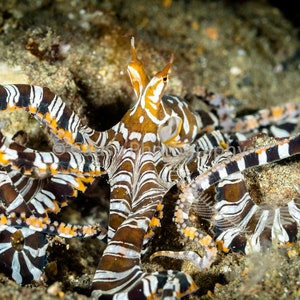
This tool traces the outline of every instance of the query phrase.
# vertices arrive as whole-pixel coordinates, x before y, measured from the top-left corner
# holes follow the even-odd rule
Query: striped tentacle
[[[109,132],[98,132],[82,124],[79,117],[66,106],[62,99],[51,92],[48,88],[44,88],[37,86],[18,84],[20,85],[0,85],[0,109],[3,111],[8,111],[20,109],[24,109],[36,117],[39,121],[47,126],[59,139],[63,139],[67,144],[78,147],[81,151],[94,150],[95,148],[102,147],[107,143]]]
[[[168,270],[164,271],[155,272],[146,276],[140,280],[132,290],[127,293],[124,293],[121,295],[122,299],[137,299],[142,300],[167,299],[178,300],[194,292],[198,289],[191,277],[185,273],[177,271]],[[110,298],[115,300],[120,299],[119,295],[115,295]],[[152,287],[156,286],[155,291]]]
[[[49,212],[54,213],[58,213],[62,207],[67,206],[67,197],[74,197],[74,190],[72,187],[71,181],[75,180],[74,176],[67,176],[63,174],[57,174],[50,177],[42,179],[29,177],[22,174],[17,170],[9,170],[7,174],[10,178],[13,184],[16,191],[22,196],[31,212],[40,216],[46,217]]]
[[[1,271],[15,280],[18,284],[24,284],[29,283],[33,280],[39,280],[43,272],[43,269],[46,263],[46,251],[48,244],[45,234],[37,232],[28,228],[18,228],[7,224],[10,223],[5,214],[12,212],[29,216],[32,213],[22,196],[18,193],[9,177],[5,171],[0,171],[0,202],[1,206],[0,213],[0,263]]]
[[[197,98],[209,105],[211,111],[209,112],[201,110],[197,111],[203,120],[205,120],[206,124],[210,124],[215,129],[222,128],[223,132],[232,133],[232,132],[241,133],[247,135],[259,132],[264,132],[271,136],[282,137],[288,137],[289,135],[297,126],[300,113],[300,109],[298,105],[294,103],[286,103],[280,106],[275,106],[268,109],[262,109],[252,114],[239,117],[236,117],[236,113],[233,106],[229,104],[228,100],[224,95],[216,94],[206,89],[196,88],[194,94]]]
[[[28,206],[21,194],[19,194],[10,178],[5,170],[0,170],[0,203],[7,213],[13,212],[20,213],[24,213],[27,215],[31,215],[32,213],[31,209]]]
[[[103,154],[101,157],[94,154],[83,154],[75,152],[68,152],[57,155],[51,152],[33,152],[17,151],[7,147],[3,144],[1,148],[0,160],[6,165],[11,164],[11,167],[22,171],[24,174],[32,176],[37,179],[41,179],[43,183],[34,190],[28,191],[30,180],[27,180],[25,187],[25,193],[33,192],[28,205],[31,209],[36,211],[40,214],[47,214],[47,212],[53,212],[57,213],[66,203],[66,198],[76,196],[78,190],[83,192],[86,188],[86,184],[90,183],[94,180],[94,176],[98,176],[103,173],[100,168],[100,160],[105,160]]]
[[[99,174],[98,163],[105,160],[105,154],[98,157],[93,154],[89,156],[75,152],[62,153],[58,156],[50,152],[43,152],[41,153],[20,145],[14,142],[7,141],[2,135],[2,157],[12,154],[18,158],[12,163],[13,170],[9,166],[5,168],[16,189],[24,198],[28,206],[32,211],[36,211],[41,215],[50,212],[57,213],[61,207],[65,206],[67,197],[76,196],[76,190],[85,191],[85,182],[92,182],[92,176]],[[76,174],[68,174],[72,172]],[[27,176],[23,174],[32,175]]]
[[[194,143],[196,152],[201,152],[197,159],[191,154],[191,161],[184,161],[181,167],[177,166],[176,169],[180,178],[188,182],[192,179],[206,171],[214,165],[226,160],[242,150],[246,145],[239,143],[246,140],[246,136],[232,129],[237,124],[244,124],[245,128],[244,133],[248,133],[264,127],[269,132],[282,136],[288,136],[295,127],[299,111],[297,105],[291,104],[286,104],[281,107],[275,107],[268,110],[262,110],[255,114],[253,118],[249,116],[233,119],[234,115],[233,109],[228,105],[225,97],[207,92],[203,100],[213,108],[212,112],[197,111],[201,118],[201,123],[206,129],[220,127],[228,130],[230,134],[223,133],[216,131],[201,133]],[[204,258],[200,258],[196,253],[187,251],[178,252],[170,251],[160,251],[153,254],[151,258],[159,256],[166,256],[178,259],[191,260],[201,268],[208,267],[214,259],[216,252],[212,240],[210,239]],[[196,229],[184,219],[187,216],[183,213],[190,210],[190,204],[184,204],[180,203],[176,208],[174,220],[180,232],[184,235],[205,245],[208,241],[199,240],[199,236],[206,240],[207,235]],[[201,215],[204,213],[207,217],[212,218],[215,213],[215,208],[207,208],[212,205],[206,202],[205,198],[201,197],[196,209],[201,211]],[[163,170],[164,180],[174,180],[175,178],[173,166],[164,165]],[[274,130],[276,122],[278,122],[284,130]],[[215,114],[219,117],[215,120]],[[220,218],[225,219],[218,215],[216,216]],[[220,120],[219,124],[216,120]],[[243,190],[238,190],[242,193]]]
[[[33,217],[35,216],[26,217],[24,213],[17,217],[14,213],[8,215],[1,212],[0,217],[0,263],[1,271],[12,278],[18,283],[23,284],[29,283],[33,280],[40,280],[47,260],[47,252],[48,242],[45,235],[56,235],[67,238],[76,238],[96,237],[101,240],[105,238],[107,233],[106,230],[99,225],[75,225],[60,223],[55,221],[51,223],[48,219]]]
[[[298,199],[296,198],[290,201],[296,205],[294,217],[289,213],[288,204],[274,209],[261,205],[256,205],[248,193],[244,180],[244,176],[240,173],[235,173],[218,183],[216,190],[216,201],[214,221],[215,237],[218,243],[223,243],[224,250],[240,251],[246,253],[251,250],[259,250],[261,246],[276,238],[280,242],[295,241],[297,233],[297,207]],[[288,103],[284,105],[261,110],[254,114],[234,119],[231,128],[226,130],[240,131],[247,135],[254,132],[259,131],[266,132],[270,136],[274,136],[279,138],[289,136],[294,130],[298,122],[299,116],[299,108],[296,104]],[[254,143],[256,136],[241,143],[246,147],[254,148]],[[256,211],[250,218],[247,213],[253,209]]]
[[[136,158],[136,154],[131,152],[129,149],[121,149],[124,153],[122,156],[122,161],[116,160],[112,162],[113,165],[109,168],[110,182],[111,189],[110,202],[110,215],[108,237],[109,242],[115,234],[119,227],[128,217],[132,210],[132,199],[133,195],[132,186],[134,182],[132,172],[134,166]]]
[[[159,171],[159,176],[163,181],[175,184],[183,180],[189,182],[200,174],[209,169],[215,164],[233,154],[231,151],[235,149],[231,144],[233,142],[231,137],[230,137],[217,130],[198,138],[188,149],[182,149],[181,153],[176,157],[172,157],[172,160],[169,161],[165,159],[163,160],[157,161],[157,168]]]
[[[209,133],[208,133],[201,137],[195,140],[193,144],[195,145],[195,151],[197,152],[210,151],[215,149],[218,148],[226,149],[230,147],[232,142],[232,138],[218,130],[216,130]]]
[[[27,175],[32,175],[39,178],[44,178],[56,173],[73,174],[76,176],[88,177],[95,176],[99,176],[103,173],[101,169],[102,164],[103,154],[99,155],[93,153],[85,154],[74,152],[65,152],[60,154],[56,154],[52,152],[45,152],[33,151],[27,148],[22,148],[21,151],[13,149],[9,143],[7,146],[6,138],[2,137],[0,144],[0,162],[2,166],[6,166],[11,165],[18,170],[22,169],[22,172]]]
[[[39,280],[43,272],[43,268],[46,262],[46,251],[48,244],[46,238],[46,234],[63,236],[68,238],[73,237],[81,237],[96,236],[101,239],[106,238],[106,230],[97,225],[79,226],[55,222],[51,222],[47,217],[48,212],[52,212],[57,213],[64,204],[67,198],[75,195],[74,187],[79,190],[85,190],[84,184],[87,178],[82,179],[76,175],[66,174],[56,174],[44,177],[35,172],[33,176],[41,178],[33,178],[25,176],[18,170],[12,170],[7,167],[1,173],[1,184],[0,191],[2,202],[6,208],[5,212],[0,216],[1,222],[1,229],[0,236],[3,241],[0,245],[1,251],[1,264],[6,274],[22,284],[28,283],[32,280]],[[15,143],[9,143],[7,149],[21,153],[36,154],[31,150]]]
[[[56,221],[52,222],[49,218],[38,217],[33,215],[28,216],[24,213],[18,214],[14,213],[7,214],[6,212],[0,214],[0,225],[5,227],[26,228],[45,234],[60,236],[66,238],[74,238],[72,237],[81,238],[92,237],[96,236],[100,239],[104,239],[108,231],[100,225],[96,224],[92,225],[80,225],[68,224],[61,222]]]
[[[213,166],[210,170],[201,174],[192,181],[192,183],[181,186],[182,192],[177,204],[177,215],[179,215],[176,221],[182,232],[184,232],[188,236],[193,236],[196,229],[189,223],[189,212],[192,204],[201,201],[202,193],[210,187],[217,183],[221,180],[226,178],[230,175],[244,170],[250,167],[262,165],[289,157],[296,154],[300,153],[300,135],[279,141],[274,145],[267,146],[260,148],[243,152],[236,155],[226,161]],[[299,210],[294,200],[288,207],[291,216],[297,221],[299,220]],[[206,235],[206,243],[200,243],[207,246],[207,251],[210,251],[214,247],[214,243],[212,239],[209,235]],[[258,208],[254,206],[248,213],[246,217],[251,218],[255,214]],[[266,215],[262,214],[262,219]],[[196,241],[198,238],[196,235]]]
[[[220,94],[216,94],[206,88],[196,87],[193,92],[193,94],[196,98],[202,102],[206,103],[208,105],[208,109],[202,109],[195,111],[200,115],[202,122],[206,125],[202,128],[206,131],[210,132],[213,130],[220,128],[227,128],[231,126],[233,118],[235,117],[235,112],[234,107],[230,104],[228,100],[224,95]],[[205,130],[206,128],[211,129],[209,130]]]
[[[0,197],[1,208],[0,215],[0,264],[5,272],[19,283],[28,283],[32,280],[39,280],[46,261],[46,253],[47,245],[46,234],[57,235],[68,238],[75,237],[86,238],[84,237],[96,236],[100,239],[106,238],[106,230],[99,225],[89,225],[85,226],[77,225],[73,225],[56,222],[52,222],[47,217],[41,216],[36,212],[30,210],[27,205],[31,200],[26,203],[21,194],[17,193],[9,177],[5,172],[1,172]]]
[[[245,137],[223,134],[221,131],[215,130],[210,133],[203,135],[195,140],[190,149],[179,156],[178,164],[174,165],[174,160],[171,164],[162,163],[162,167],[159,175],[162,180],[166,182],[180,182],[182,181],[189,182],[199,175],[208,170],[214,165],[219,163],[233,156],[232,150],[236,151],[234,143],[239,140]],[[199,243],[204,246],[205,253],[203,257],[191,251],[158,251],[151,255],[151,259],[160,256],[166,256],[171,258],[191,261],[202,269],[208,268],[215,259],[217,254],[217,250],[214,245],[213,240],[204,232],[195,228],[186,221],[186,211],[189,211],[189,207],[181,203],[176,205],[173,221],[176,223],[178,231],[184,236]],[[206,201],[203,201],[201,212],[206,214],[206,217],[212,217],[214,211]],[[201,123],[207,125],[211,121],[207,118]],[[181,223],[185,223],[184,227]]]
[[[252,200],[247,190],[243,175],[239,172],[231,175],[227,178],[220,182],[217,188],[217,203],[215,207],[216,213],[214,217],[215,221],[215,237],[217,242],[221,242],[225,250],[228,249],[245,253],[252,251],[259,251],[263,247],[268,245],[272,239],[276,240],[280,243],[293,242],[296,240],[298,224],[300,220],[300,201],[299,197],[294,198],[285,205],[275,208],[262,204],[258,205]]]
[[[120,292],[129,291],[144,275],[139,266],[144,238],[149,226],[151,219],[155,213],[158,205],[161,201],[167,189],[156,182],[156,172],[153,165],[153,155],[148,152],[138,152],[134,154],[128,150],[128,155],[124,154],[122,157],[122,161],[118,162],[118,166],[111,179],[111,199],[109,230],[112,232],[109,234],[110,240],[107,247],[104,252],[94,278],[93,285],[93,296],[99,296],[103,294],[115,294]]]
[[[1,270],[16,281],[17,283],[24,284],[29,283],[33,280],[40,280],[46,261],[48,242],[46,238],[46,234],[63,236],[67,238],[74,237],[82,237],[96,236],[100,239],[106,238],[106,230],[97,224],[85,226],[77,225],[73,225],[56,222],[51,222],[45,215],[40,215],[38,210],[31,210],[31,206],[37,208],[32,203],[34,198],[26,201],[14,186],[9,176],[5,171],[0,171],[0,201],[1,205],[0,216],[0,262]],[[27,197],[29,193],[25,193]]]
[[[293,103],[286,103],[280,106],[275,106],[268,109],[263,109],[253,114],[233,119],[232,124],[229,128],[224,127],[224,130],[228,132],[238,132],[246,134],[252,134],[258,132],[262,132],[266,133],[271,136],[280,137],[288,137],[294,130],[297,126],[299,121],[300,109],[298,105]]]
[[[10,203],[5,203],[7,213],[11,212],[20,213],[24,212],[28,215],[32,214],[40,216],[46,217],[49,212],[58,213],[61,207],[67,206],[66,198],[74,196],[74,190],[72,187],[72,183],[77,179],[73,176],[62,174],[57,174],[49,178],[39,179],[26,176],[15,170],[7,170],[0,172],[0,177],[1,183],[0,194],[6,193],[1,198]]]
[[[24,199],[26,203],[31,199],[36,192],[42,189],[45,183],[48,179],[42,179],[31,177],[25,176],[22,172],[18,170],[14,170],[9,167],[6,167],[5,170],[7,174],[11,180],[14,185],[15,189],[21,194]]]
[[[298,205],[299,200],[297,196],[285,205],[275,208],[269,207],[265,204],[261,204],[257,205],[251,198],[247,190],[243,174],[241,173],[235,173],[224,179],[219,182],[216,188],[216,199],[217,203],[215,207],[214,224],[215,238],[217,242],[223,244],[224,251],[232,250],[247,253],[251,250],[259,251],[262,246],[265,246],[275,239],[279,242],[294,241],[297,237],[297,224],[299,220]],[[274,136],[278,138],[285,136],[289,136],[294,130],[298,120],[299,114],[299,109],[297,105],[288,103],[280,107],[273,107],[269,109],[262,110],[255,114],[240,118],[236,123],[235,130],[246,129],[248,124],[259,124],[260,128],[270,136]],[[258,136],[255,136],[241,143],[247,148],[255,148],[255,142]],[[289,205],[295,206],[295,212],[292,216],[289,209]],[[250,218],[248,214],[252,209],[256,212]]]
[[[224,251],[232,250],[247,253],[251,250],[259,251],[260,248],[270,244],[272,239],[282,243],[289,241],[291,242],[297,240],[297,226],[299,219],[298,196],[288,202],[288,199],[282,199],[280,205],[274,207],[274,203],[270,205],[266,203],[262,203],[256,204],[254,200],[249,196],[244,178],[243,173],[234,173],[219,182],[216,188],[216,201],[214,219],[214,228],[216,241],[223,244]],[[255,136],[244,143],[249,147],[255,148],[255,141],[259,138]],[[289,206],[295,206],[294,214],[291,213]],[[253,215],[247,213],[253,210],[256,210]],[[280,142],[280,139],[274,139],[276,140]]]
[[[0,261],[1,271],[15,280],[18,284],[24,284],[29,283],[33,280],[39,280],[43,272],[43,269],[46,263],[46,251],[48,244],[45,234],[37,232],[28,228],[18,228],[7,224],[8,220],[5,214],[12,212],[29,216],[32,213],[22,196],[17,191],[9,177],[5,171],[0,171],[0,202],[2,205],[0,220]]]
[[[196,153],[192,147],[192,152],[185,152],[186,156],[181,158],[176,167],[174,169],[174,164],[171,165],[165,164],[161,171],[160,176],[165,181],[174,182],[176,178],[178,181],[191,182],[195,177],[210,169],[213,166],[233,156],[233,153],[229,151],[227,143],[228,137],[218,131],[214,131],[201,137],[192,145],[197,149]],[[190,209],[181,203],[176,206],[173,221],[176,223],[178,231],[184,236],[205,246],[204,248],[205,252],[203,258],[191,251],[182,251],[178,252],[172,251],[158,251],[151,255],[151,259],[160,256],[167,256],[175,259],[190,260],[202,269],[209,268],[210,265],[215,259],[217,252],[216,248],[214,247],[212,239],[205,233],[200,230],[195,228],[190,224],[186,227],[180,226],[183,222],[187,225],[185,221],[186,213],[184,213]],[[207,217],[211,217],[214,211],[206,201],[204,204],[206,211]]]
[[[46,264],[48,242],[44,233],[37,232],[28,228],[17,228],[13,226],[8,226],[0,225],[0,266],[1,272],[14,279],[19,284],[26,284],[30,283],[34,280],[39,281],[43,273],[43,269]]]
[[[198,289],[193,280],[190,276],[182,272],[176,271],[169,270],[165,271],[160,271],[149,274],[139,280],[134,287],[130,291],[113,295],[106,295],[102,297],[100,295],[100,299],[113,299],[111,300],[128,299],[151,300],[158,299],[167,299],[178,300],[194,292]],[[156,287],[155,289],[152,287]]]
[[[46,263],[46,251],[48,244],[45,233],[40,233],[28,228],[24,228],[19,226],[15,227],[11,225],[11,220],[8,221],[6,214],[11,213],[17,213],[29,217],[32,213],[22,195],[18,193],[9,176],[5,171],[0,171],[0,202],[2,206],[0,220],[0,264],[2,272],[14,279],[17,283],[22,284],[30,283],[33,280],[39,280],[43,272],[43,269]]]
[[[173,220],[177,226],[177,230],[185,237],[197,242],[204,247],[204,255],[201,257],[197,254],[191,251],[182,251],[178,252],[172,251],[158,251],[151,255],[151,259],[160,256],[166,256],[171,258],[191,261],[201,269],[209,268],[215,259],[217,254],[217,250],[211,237],[204,232],[190,224],[187,213],[190,209],[191,204],[188,202],[178,201],[176,206]],[[211,151],[206,153],[201,152],[196,155],[192,155],[188,160],[182,163],[182,165],[178,166],[177,171],[179,174],[179,178],[185,179],[185,182],[190,182],[196,176],[211,168],[211,166],[221,161],[226,160],[230,157],[232,157],[232,153],[228,151],[218,153],[217,151]],[[208,203],[203,201],[202,203],[206,210],[205,214],[210,218],[214,212]],[[174,174],[172,177],[173,170],[170,168],[169,177],[174,179]],[[165,173],[163,177],[168,177]],[[163,171],[166,172],[167,168]]]
[[[108,242],[113,237],[116,231],[135,207],[137,205],[142,206],[141,202],[134,199],[139,199],[138,192],[142,186],[140,183],[140,177],[149,176],[153,181],[156,175],[155,173],[150,177],[151,171],[146,176],[146,173],[140,173],[140,167],[142,167],[144,163],[153,163],[153,157],[147,153],[133,153],[131,149],[121,149],[121,144],[114,142],[109,147],[111,157],[116,157],[115,153],[118,151],[122,151],[122,161],[115,160],[106,162],[111,165],[108,167],[111,187],[110,206],[110,219],[108,229]],[[158,226],[157,222],[159,222],[158,218],[161,216],[162,205],[159,203],[155,210],[149,226],[152,227]],[[153,233],[150,227],[149,230],[144,238],[144,246],[151,237]],[[148,191],[143,190],[143,198],[151,195],[155,190],[148,189]],[[138,163],[138,167],[134,164]],[[130,175],[132,171],[134,175]]]

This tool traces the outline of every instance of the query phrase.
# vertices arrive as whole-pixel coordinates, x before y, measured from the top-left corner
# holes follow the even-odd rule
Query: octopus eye
[[[165,123],[160,126],[158,130],[158,134],[159,138],[162,143],[172,145],[177,136],[178,136],[182,126],[182,119],[178,117],[170,117]]]
[[[168,78],[167,77],[166,75],[164,78],[163,76],[163,82],[166,83],[167,83]]]

